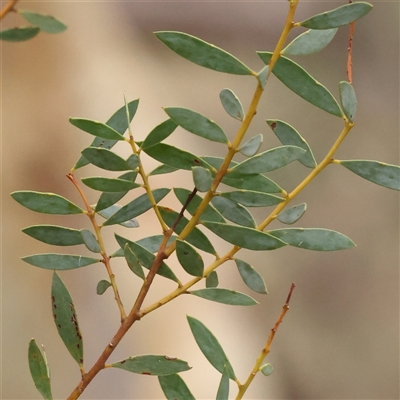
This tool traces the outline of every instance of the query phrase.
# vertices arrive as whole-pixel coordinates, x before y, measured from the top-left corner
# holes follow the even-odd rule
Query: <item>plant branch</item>
[[[281,312],[273,328],[272,328],[266,344],[258,357],[254,366],[245,383],[239,386],[239,391],[236,400],[240,400],[241,399],[256,375],[259,371],[264,360],[270,351],[271,345],[277,331],[277,330],[282,322],[285,315],[289,309],[289,304],[295,285],[296,284],[292,283],[287,298],[286,302],[283,307]]]
[[[0,12],[0,20],[1,20],[10,12],[15,11],[14,7],[18,0],[10,0],[3,8]]]

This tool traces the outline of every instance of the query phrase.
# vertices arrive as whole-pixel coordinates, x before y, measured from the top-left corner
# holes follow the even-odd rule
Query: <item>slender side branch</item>
[[[289,309],[289,304],[295,285],[296,284],[292,283],[287,298],[286,302],[283,307],[281,312],[273,328],[272,328],[266,344],[258,357],[254,366],[245,383],[239,386],[239,391],[236,400],[240,400],[241,399],[256,375],[259,371],[265,358],[270,351],[271,345],[278,328],[282,321],[285,315]]]
[[[0,20],[1,20],[10,12],[15,11],[14,8],[15,4],[19,1],[17,0],[10,0],[3,8],[0,12]]]

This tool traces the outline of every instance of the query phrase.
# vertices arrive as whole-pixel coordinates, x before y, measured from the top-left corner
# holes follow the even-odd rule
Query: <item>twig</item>
[[[15,11],[14,7],[18,0],[10,0],[3,8],[0,12],[0,20],[4,18],[9,12]]]
[[[348,79],[348,81],[351,85],[352,81],[352,52],[353,48],[352,48],[355,25],[354,21],[350,23],[350,28],[348,46],[347,68],[346,71]],[[352,0],[349,0],[349,3],[352,3]]]

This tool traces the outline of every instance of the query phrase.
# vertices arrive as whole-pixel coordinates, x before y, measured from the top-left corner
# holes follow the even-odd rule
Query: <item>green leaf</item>
[[[207,300],[230,305],[245,306],[250,306],[254,305],[259,304],[256,300],[245,294],[232,290],[220,288],[206,288],[203,289],[191,291],[189,293]]]
[[[23,257],[22,260],[34,266],[50,270],[68,270],[80,268],[99,262],[99,260],[93,258],[76,255],[66,255],[60,254],[49,253],[45,254],[39,254]]]
[[[324,48],[329,44],[336,34],[337,28],[332,29],[322,30],[313,30],[311,29],[303,33],[298,36],[292,41],[282,50],[281,54],[287,56],[308,55],[313,54],[318,52]]]
[[[103,169],[111,171],[124,171],[132,169],[128,163],[123,158],[118,155],[107,149],[103,148],[88,147],[82,151],[82,155],[91,163],[96,166]]]
[[[152,176],[157,175],[166,174],[174,172],[178,170],[177,168],[171,167],[167,165],[161,165],[157,167],[152,171],[148,174],[148,176]]]
[[[258,151],[263,141],[263,136],[264,135],[260,134],[253,137],[241,146],[238,150],[244,155],[248,157],[251,157],[255,155]]]
[[[249,264],[244,261],[235,258],[235,262],[241,277],[246,285],[255,292],[263,294],[268,294],[267,289],[264,281],[260,274]]]
[[[121,208],[106,221],[103,224],[103,226],[118,224],[126,221],[136,217],[142,214],[152,208],[152,203],[151,203],[147,193],[145,193],[126,205]],[[169,193],[170,189],[164,188],[155,189],[152,193],[156,203],[160,201]]]
[[[134,170],[138,167],[140,163],[140,160],[138,156],[139,155],[133,154],[126,160],[126,162],[130,168],[130,169]]]
[[[93,177],[88,177],[81,179],[84,184],[92,189],[104,192],[125,192],[140,186],[141,185],[130,181],[117,178]]]
[[[36,36],[40,31],[40,29],[36,27],[32,27],[28,26],[30,27],[17,28],[13,28],[1,31],[0,32],[0,39],[3,40],[12,42],[16,42],[25,41],[30,39]]]
[[[307,208],[307,207],[306,203],[301,203],[301,204],[291,207],[278,214],[277,219],[281,222],[285,224],[292,224],[299,220],[305,212]]]
[[[223,89],[220,93],[220,100],[225,111],[232,117],[242,122],[244,117],[244,112],[243,107],[240,101],[233,91],[229,89]]]
[[[28,356],[29,366],[31,375],[35,385],[38,390],[42,396],[46,400],[52,400],[53,398],[51,390],[50,379],[50,374],[44,350],[43,351],[43,355],[33,338],[29,343]]]
[[[258,154],[238,164],[228,172],[227,177],[235,178],[237,174],[245,175],[250,174],[254,174],[268,172],[278,169],[302,157],[305,153],[304,149],[294,146],[281,146]]]
[[[122,249],[124,249],[126,244],[128,244],[130,249],[135,255],[141,265],[147,269],[150,269],[155,259],[155,255],[145,248],[137,243],[128,240],[116,234],[115,233],[115,238]],[[177,278],[170,268],[163,262],[159,268],[157,274],[173,281],[178,282]]]
[[[285,229],[280,229],[268,231],[268,233],[280,239],[291,246],[309,250],[322,251],[332,251],[348,249],[355,246],[355,243],[348,237],[338,232],[331,230],[319,228],[283,228]]]
[[[201,322],[193,317],[187,316],[188,322],[193,335],[200,349],[209,362],[221,373],[223,373],[225,366],[228,371],[230,379],[235,380],[236,378],[232,367],[225,353],[220,344],[216,338],[208,328]]]
[[[283,121],[279,120],[267,120],[266,122],[284,146],[285,145],[291,145],[296,146],[301,148],[305,151],[304,155],[299,158],[298,161],[307,167],[311,168],[315,168],[316,162],[313,154],[308,144],[295,128]]]
[[[367,14],[374,7],[370,4],[365,2],[354,2],[356,3],[347,4],[330,11],[325,12],[314,16],[297,24],[306,28],[319,29],[329,29],[338,27],[346,25],[358,19]]]
[[[198,166],[200,167],[192,167],[193,180],[196,188],[199,192],[208,192],[211,188],[213,180],[211,173],[208,169]]]
[[[162,389],[167,399],[168,400],[176,400],[180,399],[189,400],[196,400],[183,380],[179,375],[175,374],[170,374],[172,375],[160,376],[158,378],[159,382]]]
[[[228,220],[240,225],[252,228],[256,227],[256,223],[253,217],[249,211],[245,207],[241,205],[236,203],[230,199],[219,196],[212,198],[211,202],[220,213]],[[205,221],[202,215],[201,220]],[[226,222],[224,221],[213,221],[216,222]]]
[[[187,362],[179,359],[162,355],[144,355],[131,357],[121,361],[110,365],[113,367],[122,369],[131,372],[144,375],[151,375],[162,376],[174,374],[191,369],[187,363]]]
[[[225,367],[221,377],[221,379],[218,390],[216,398],[216,400],[229,400],[229,374],[227,368]]]
[[[164,235],[155,235],[154,236],[146,237],[135,242],[152,253],[157,253],[164,239]],[[168,241],[167,244],[167,248],[177,237],[174,235],[172,235]]]
[[[137,258],[134,253],[129,246],[129,243],[126,243],[124,247],[124,255],[128,265],[130,269],[133,273],[139,277],[144,280],[145,279],[145,275],[141,266]]]
[[[216,271],[212,271],[206,278],[206,287],[209,288],[217,287],[219,283],[219,281],[218,276]]]
[[[67,26],[52,16],[40,14],[29,11],[17,10],[20,15],[33,25],[39,28],[43,31],[47,33],[53,34],[60,33],[66,30]]]
[[[357,109],[357,101],[355,92],[353,86],[349,82],[343,81],[339,85],[340,97],[343,110],[346,116],[350,121],[354,121]]]
[[[118,204],[114,204],[106,209],[98,211],[98,214],[107,219],[116,214],[119,210],[123,208],[122,206]],[[129,228],[134,228],[139,227],[139,223],[138,222],[134,217],[123,222],[119,223],[119,225]]]
[[[77,317],[72,299],[66,287],[60,277],[54,271],[53,275],[51,295],[52,303],[52,310],[55,323],[59,334],[61,338],[74,360],[81,366],[83,365],[83,347],[82,336],[80,331]]]
[[[86,229],[82,229],[80,232],[84,242],[85,246],[91,251],[95,253],[100,253],[101,249],[99,244],[94,234],[90,231]]]
[[[400,190],[400,166],[388,164],[382,162],[366,160],[348,160],[346,161],[339,161],[339,163],[349,170],[367,180],[379,185],[387,188],[396,190]]]
[[[269,363],[267,363],[260,367],[260,371],[266,376],[268,376],[272,374],[273,370],[273,366]]]
[[[189,235],[184,239],[188,242],[197,248],[211,254],[216,255],[216,252],[210,241],[204,233],[195,227]],[[160,212],[162,217],[166,224],[170,227],[174,224],[179,214],[169,208],[159,207]],[[184,217],[182,217],[176,227],[174,231],[178,234],[181,233],[189,221]]]
[[[178,260],[181,265],[188,274],[195,276],[203,276],[204,268],[204,263],[199,253],[191,246],[187,243],[178,239],[176,242],[176,251]]]
[[[204,226],[205,226],[218,236],[230,243],[236,246],[252,250],[273,250],[285,246],[286,243],[267,233],[262,232],[258,230],[245,227],[224,224],[212,222],[202,222]]]
[[[191,35],[185,33],[170,31],[160,31],[155,33],[156,37],[174,52],[186,59],[200,66],[221,72],[240,75],[253,75],[253,72],[237,58],[225,51],[213,45]]]
[[[105,280],[100,280],[97,285],[96,290],[97,295],[101,295],[105,293],[105,292],[111,285],[111,283],[109,281]]]
[[[213,206],[209,204],[204,211],[201,216],[201,220],[208,221],[220,222],[224,223],[225,219],[223,217]],[[194,215],[203,199],[197,193],[191,200],[186,209],[191,215]],[[188,197],[192,192],[188,190],[183,188],[174,188],[174,192],[177,198],[183,206],[187,202]]]
[[[16,191],[10,194],[16,201],[25,207],[31,210],[42,213],[51,214],[61,214],[63,215],[84,213],[82,212],[84,211],[73,203],[61,196],[53,193],[45,193],[33,191]]]
[[[240,190],[242,191],[237,191],[220,193],[220,196],[228,199],[235,202],[247,207],[262,207],[275,205],[280,203],[285,200],[280,197],[270,194],[253,191],[246,190]]]
[[[258,80],[262,88],[264,89],[266,84],[269,72],[269,66],[267,65],[265,65],[257,75]]]
[[[194,111],[184,108],[172,107],[164,108],[164,110],[173,121],[180,126],[186,130],[194,134],[209,140],[222,143],[228,143],[228,139],[223,131],[215,122],[200,114]]]
[[[140,147],[143,149],[150,147],[157,144],[161,142],[169,136],[171,135],[178,125],[170,119],[168,119],[154,128],[148,135]]]
[[[190,153],[172,146],[162,143],[158,144],[143,150],[147,154],[151,157],[162,163],[174,168],[179,169],[190,170],[194,166],[202,166],[206,168],[209,167],[201,158],[194,155]]]
[[[281,56],[277,62],[273,69],[273,74],[292,91],[307,101],[319,108],[335,116],[342,117],[343,115],[337,102],[328,89],[316,80],[306,71],[299,65],[286,57]],[[268,64],[273,54],[269,52],[258,52],[258,54],[264,63]]]
[[[126,131],[128,127],[128,123],[126,109],[125,105],[122,107],[113,114],[113,116],[105,123],[110,127],[122,135]],[[115,140],[110,140],[96,137],[90,146],[95,148],[99,147],[103,148],[110,149],[114,146],[117,141]],[[128,103],[128,108],[131,121],[137,110],[139,102],[139,98]],[[88,164],[90,162],[82,155],[76,164],[73,169],[77,169],[82,167]]]
[[[90,134],[101,138],[120,141],[125,140],[124,136],[123,136],[112,128],[105,124],[100,122],[82,118],[74,118],[70,117],[69,120],[71,124],[80,129]]]
[[[79,230],[52,225],[37,225],[28,227],[22,230],[24,233],[38,240],[48,244],[62,246],[67,246],[74,245],[83,244],[83,239]]]

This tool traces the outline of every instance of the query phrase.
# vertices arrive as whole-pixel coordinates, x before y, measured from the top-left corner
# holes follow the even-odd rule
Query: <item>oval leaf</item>
[[[350,121],[354,121],[355,116],[357,109],[357,101],[354,89],[352,85],[349,82],[343,81],[339,84],[340,97],[343,110],[346,116]]]
[[[238,164],[228,172],[227,177],[230,178],[235,178],[237,174],[245,175],[269,172],[280,168],[300,158],[305,154],[305,150],[299,147],[293,146],[281,146],[256,155]]]
[[[169,136],[175,130],[178,125],[170,119],[168,119],[153,129],[148,135],[140,147],[143,149],[150,147],[161,142]]]
[[[235,262],[241,277],[246,285],[255,292],[263,294],[268,294],[267,289],[264,281],[260,274],[249,264],[239,259],[235,259]]]
[[[253,217],[249,211],[243,206],[225,197],[218,196],[213,198],[211,202],[215,207],[226,219],[239,225],[254,228],[256,227],[256,223]],[[204,220],[201,216],[201,220],[204,221]],[[214,222],[219,222],[218,220]]]
[[[346,161],[339,161],[339,163],[349,170],[365,179],[370,181],[374,183],[387,188],[396,190],[400,190],[400,166],[388,164],[382,162],[366,160],[350,160]]]
[[[100,280],[97,285],[96,290],[97,295],[102,295],[111,285],[111,283],[109,281],[105,280]]]
[[[292,224],[299,220],[305,212],[307,207],[306,203],[303,203],[289,208],[278,214],[277,219],[281,222],[285,224]]]
[[[280,229],[269,231],[268,233],[280,239],[289,245],[300,248],[305,249],[319,251],[332,251],[348,249],[355,246],[355,243],[348,237],[338,232],[331,230],[319,228],[286,228],[284,229]]]
[[[28,355],[28,359],[30,371],[33,380],[36,387],[42,396],[46,400],[53,400],[51,389],[50,380],[50,374],[44,350],[43,351],[43,355],[33,338],[29,343]]]
[[[33,25],[39,27],[43,31],[47,33],[54,34],[62,32],[66,30],[67,26],[62,23],[52,16],[40,14],[28,11],[20,10],[16,10],[20,15]]]
[[[137,258],[131,248],[130,248],[128,243],[126,243],[124,247],[124,255],[128,265],[130,269],[133,273],[139,277],[144,280],[145,279],[145,275],[141,266]]]
[[[119,210],[123,208],[120,204],[115,204],[103,210],[98,211],[98,214],[107,219],[116,214]],[[138,222],[134,217],[123,222],[119,223],[119,225],[129,228],[134,228],[139,227],[139,223]]]
[[[328,29],[343,26],[348,24],[358,19],[367,14],[374,7],[370,4],[365,2],[354,2],[356,3],[347,4],[330,11],[325,12],[314,16],[297,24],[307,28],[318,29]]]
[[[255,136],[241,146],[238,150],[244,155],[248,157],[251,157],[255,155],[258,151],[263,141],[263,136],[264,135],[260,134],[256,136]]]
[[[337,32],[337,28],[332,29],[320,30],[313,30],[311,29],[301,34],[297,37],[291,42],[282,50],[281,54],[286,56],[307,55],[313,54],[318,52],[327,46],[335,36]]]
[[[93,258],[75,255],[68,255],[48,253],[46,254],[40,254],[23,257],[22,260],[32,265],[42,268],[50,270],[68,270],[75,269],[83,267],[99,262],[99,260]]]
[[[31,210],[42,213],[51,214],[61,214],[63,215],[84,213],[82,212],[84,211],[73,203],[61,196],[53,193],[45,193],[33,191],[17,191],[10,194],[18,203]]]
[[[232,290],[220,288],[206,288],[204,289],[190,291],[189,293],[196,296],[212,301],[216,302],[230,305],[245,306],[250,306],[254,305],[259,304],[256,300],[245,294]]]
[[[208,192],[211,188],[213,180],[211,173],[208,169],[201,167],[192,167],[193,180],[196,188],[199,192]]]
[[[188,322],[193,335],[200,349],[209,362],[221,373],[224,373],[224,368],[228,369],[229,377],[234,380],[236,379],[233,369],[219,342],[209,329],[201,322],[193,317],[187,316]]]
[[[59,334],[64,343],[71,355],[78,364],[82,367],[83,361],[83,347],[82,336],[79,327],[74,305],[71,297],[65,285],[55,271],[53,275],[51,295],[52,301],[52,310],[55,323]]]
[[[205,226],[218,236],[230,243],[240,247],[252,250],[273,250],[285,246],[286,243],[267,233],[262,232],[258,230],[244,227],[211,222],[203,222],[204,227]]]
[[[165,174],[171,173],[176,171],[179,169],[166,165],[161,165],[157,167],[147,175],[151,176]]]
[[[105,124],[100,122],[87,119],[79,118],[69,118],[70,123],[76,127],[90,134],[101,138],[115,140],[119,141],[120,140],[125,140],[124,136],[120,134],[112,128]]]
[[[272,374],[273,370],[273,366],[269,363],[267,363],[260,367],[260,371],[264,374],[262,375],[268,376]]]
[[[285,122],[278,120],[267,120],[266,122],[276,135],[283,145],[291,145],[296,146],[301,148],[305,151],[304,155],[299,158],[298,161],[307,167],[311,168],[315,168],[316,162],[313,154],[308,144],[305,140],[299,133],[299,132],[290,125]]]
[[[191,369],[186,361],[180,360],[176,358],[160,355],[143,355],[141,356],[135,356],[110,365],[113,367],[122,369],[131,372],[144,375],[152,375],[161,376],[174,374]]]
[[[218,286],[219,282],[218,275],[216,271],[213,271],[207,276],[206,281],[206,287],[209,288],[213,288]]]
[[[81,179],[84,184],[92,189],[104,192],[124,192],[139,187],[140,185],[136,183],[126,180],[101,177],[89,177]]]
[[[86,229],[84,229],[80,232],[83,239],[85,246],[91,251],[95,253],[100,253],[101,249],[99,244],[94,234],[90,231]]]
[[[157,253],[164,239],[164,235],[155,235],[153,236],[148,237],[138,240],[136,243],[143,247],[152,253]],[[167,244],[168,247],[177,237],[173,234],[168,241]]]
[[[181,265],[188,274],[195,276],[203,276],[204,267],[204,263],[199,253],[191,246],[187,243],[178,239],[176,242],[176,251],[178,260]]]
[[[275,205],[280,203],[285,200],[280,197],[270,194],[253,191],[247,191],[243,190],[241,191],[237,191],[221,193],[220,196],[223,197],[247,207],[262,207]]]
[[[149,198],[147,192],[126,205],[120,209],[107,220],[103,224],[103,226],[118,224],[126,221],[136,217],[142,214],[152,208],[152,204]],[[162,199],[169,193],[170,189],[164,188],[159,188],[161,189],[156,189],[152,192],[155,202],[158,203]]]
[[[185,238],[186,241],[194,246],[199,249],[211,254],[216,255],[216,252],[210,241],[205,234],[198,229],[199,228],[194,228],[190,234]],[[163,219],[168,226],[171,227],[180,214],[168,208],[159,207],[160,212]],[[189,221],[183,216],[175,228],[175,233],[180,234],[181,233]]]
[[[110,127],[122,135],[127,130],[128,126],[127,114],[126,109],[125,105],[115,112],[112,116],[105,124]],[[110,140],[96,137],[90,146],[91,147],[100,147],[110,149],[114,146],[117,141],[115,140]],[[131,121],[136,112],[139,102],[138,98],[128,103],[127,105],[129,112],[129,117]],[[83,155],[80,158],[73,168],[73,169],[77,169],[82,167],[88,164],[89,162]]]
[[[128,163],[123,158],[118,155],[107,149],[103,148],[88,147],[82,151],[82,155],[91,163],[96,166],[103,169],[111,171],[123,171],[132,169]]]
[[[213,45],[191,35],[185,33],[170,31],[160,31],[155,33],[156,37],[174,52],[186,59],[200,66],[221,72],[240,75],[252,75],[253,73],[250,69],[235,57],[223,50]]]
[[[229,374],[227,368],[225,367],[222,375],[217,394],[216,399],[217,400],[229,400]]]
[[[328,89],[316,80],[298,64],[285,57],[280,56],[273,70],[275,76],[292,91],[307,101],[319,108],[335,116],[342,117],[343,115],[337,102]],[[258,54],[263,61],[268,64],[273,54],[269,52],[258,52]]]
[[[242,105],[240,101],[233,91],[229,89],[223,89],[220,93],[220,99],[223,107],[228,114],[232,117],[240,121],[243,121],[244,115],[244,111]]]
[[[13,28],[2,31],[0,31],[0,39],[3,40],[12,42],[16,42],[25,41],[30,39],[34,37],[40,32],[40,28],[36,27],[25,27],[21,28]]]
[[[189,400],[196,400],[183,380],[179,375],[175,374],[170,374],[172,375],[160,376],[158,378],[159,382],[162,389],[165,395],[168,400],[182,399]]]
[[[79,230],[52,225],[38,225],[34,226],[31,226],[21,230],[28,235],[38,240],[48,244],[62,246],[68,246],[73,245],[84,244],[83,239]]]
[[[180,126],[186,130],[194,134],[212,141],[223,143],[228,143],[228,139],[222,129],[213,121],[198,113],[188,109],[184,108],[172,107],[164,108],[164,110],[173,121]]]

